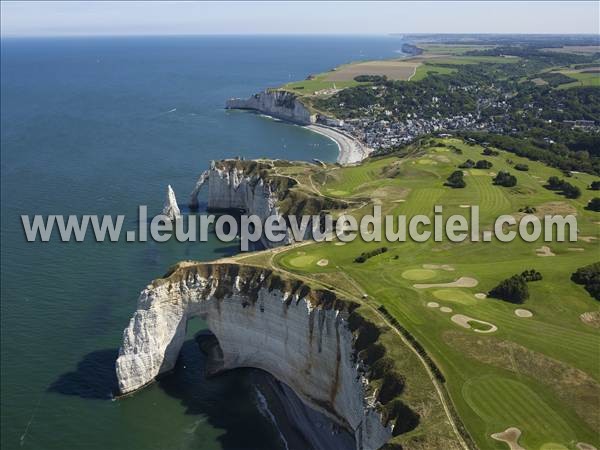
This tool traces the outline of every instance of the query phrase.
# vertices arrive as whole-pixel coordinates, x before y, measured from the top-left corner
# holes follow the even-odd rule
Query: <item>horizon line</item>
[[[267,33],[155,33],[75,33],[53,34],[6,34],[0,33],[0,39],[9,38],[22,38],[26,39],[33,38],[85,38],[118,37],[246,37],[250,36],[261,37],[266,37],[287,36],[294,37],[298,36],[329,37],[352,37],[356,36],[365,37],[403,37],[436,36],[540,36],[548,37],[555,36],[583,36],[590,37],[594,36],[600,38],[600,33],[578,33],[574,32],[562,33],[518,32],[417,32],[408,33],[396,32],[372,33],[325,33],[321,32],[289,33]]]

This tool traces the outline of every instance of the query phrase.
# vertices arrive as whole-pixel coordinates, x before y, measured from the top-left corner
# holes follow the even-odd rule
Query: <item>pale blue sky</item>
[[[547,1],[515,2],[466,1],[412,2],[227,2],[122,2],[102,1],[98,2],[6,1],[1,1],[1,35],[6,36],[82,35],[157,35],[180,34],[352,34],[421,33],[600,33],[600,2]]]

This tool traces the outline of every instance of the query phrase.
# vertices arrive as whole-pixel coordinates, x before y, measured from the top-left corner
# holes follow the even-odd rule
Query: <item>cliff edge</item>
[[[316,122],[316,115],[311,113],[310,111],[293,93],[281,90],[271,89],[253,95],[247,99],[235,98],[229,99],[226,103],[226,109],[241,109],[254,110],[273,117],[303,125],[308,125]]]

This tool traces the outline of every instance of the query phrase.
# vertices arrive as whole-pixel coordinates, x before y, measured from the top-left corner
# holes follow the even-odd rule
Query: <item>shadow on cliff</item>
[[[208,359],[200,350],[196,339],[186,341],[183,345],[176,366],[170,375],[161,378],[157,383],[158,387],[168,395],[179,400],[185,409],[186,414],[203,415],[211,426],[223,432],[218,438],[224,449],[253,449],[262,448],[277,449],[284,448],[277,431],[266,417],[257,412],[256,381],[262,375],[251,369],[237,369],[209,379],[205,378],[205,367]]]
[[[118,384],[115,369],[115,362],[118,355],[118,349],[106,349],[88,353],[78,364],[76,370],[62,374],[62,375],[48,387],[48,391],[68,395],[78,396],[83,398],[96,399],[111,399],[118,388]]]

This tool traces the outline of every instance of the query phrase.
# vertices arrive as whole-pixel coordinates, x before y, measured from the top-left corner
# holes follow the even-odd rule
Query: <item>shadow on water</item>
[[[174,370],[158,380],[156,384],[146,389],[159,389],[169,396],[180,401],[185,414],[205,416],[208,424],[215,429],[223,431],[217,438],[223,449],[230,450],[255,449],[266,448],[275,450],[285,448],[275,427],[257,408],[256,383],[257,371],[250,369],[240,369],[209,379],[205,377],[206,356],[201,352],[195,339],[190,339],[184,343]],[[92,352],[84,356],[74,371],[64,373],[48,387],[48,391],[88,399],[111,400],[118,387],[115,369],[115,362],[118,355],[118,349],[106,349]],[[134,395],[118,401],[137,402]],[[203,438],[199,429],[197,441],[201,442]]]
[[[200,350],[196,339],[186,341],[181,350],[180,356],[171,375],[160,379],[157,384],[167,395],[179,400],[184,408],[186,414],[205,415],[209,424],[214,428],[226,431],[218,437],[223,449],[253,449],[266,448],[275,450],[285,448],[277,431],[269,420],[257,411],[256,383],[257,371],[252,369],[237,369],[209,379],[205,378],[205,369],[207,358]]]
[[[106,349],[89,353],[78,363],[77,368],[73,371],[64,373],[55,381],[49,386],[48,391],[68,395],[77,396],[88,399],[104,399],[109,400],[113,398],[113,393],[117,391],[118,385],[115,369],[115,362],[118,355],[118,349]]]

